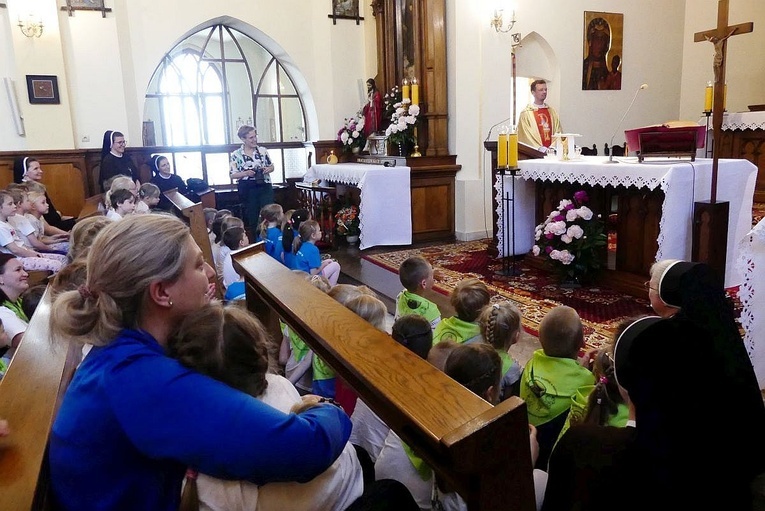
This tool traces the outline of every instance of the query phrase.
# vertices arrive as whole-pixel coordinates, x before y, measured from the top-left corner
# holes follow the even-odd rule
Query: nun
[[[104,134],[101,154],[102,156],[100,169],[99,182],[102,192],[106,192],[108,188],[108,181],[118,175],[125,175],[130,177],[136,182],[136,186],[140,188],[140,183],[139,174],[135,166],[130,157],[125,155],[126,145],[126,141],[124,136],[121,132],[108,130]]]

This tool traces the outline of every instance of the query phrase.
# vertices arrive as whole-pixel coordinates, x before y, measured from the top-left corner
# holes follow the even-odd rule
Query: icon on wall
[[[623,43],[623,24],[624,15],[620,13],[613,13],[584,11],[583,61],[582,90],[621,90]]]

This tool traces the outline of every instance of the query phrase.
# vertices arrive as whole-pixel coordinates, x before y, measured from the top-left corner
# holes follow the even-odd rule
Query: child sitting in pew
[[[310,214],[307,209],[302,209],[290,210],[285,212],[282,223],[282,250],[283,261],[286,266],[291,269],[296,269],[295,256],[292,250],[295,239],[299,237],[299,229],[301,224],[305,221],[310,219]]]
[[[220,226],[220,240],[219,240],[217,253],[218,253],[217,259],[213,258],[216,264],[215,270],[219,282],[223,287],[223,262],[230,253],[231,249],[223,242],[223,234],[229,229],[235,227],[239,227],[244,229],[244,224],[243,220],[232,215],[223,216]]]
[[[480,340],[480,327],[477,320],[483,308],[489,303],[490,295],[488,288],[483,282],[475,278],[469,278],[459,282],[451,293],[450,302],[458,315],[441,320],[435,327],[433,340],[434,344],[443,340],[452,340],[458,343],[474,342]]]
[[[301,395],[309,394],[312,390],[313,378],[312,366],[314,354],[308,345],[280,319],[279,324],[283,336],[280,348],[279,361],[284,368],[285,377],[293,384]],[[308,275],[298,270],[293,270],[293,272],[300,275],[315,287],[326,293],[331,289],[327,279],[319,275]]]
[[[502,361],[502,379],[500,387],[500,401],[504,400],[513,395],[518,395],[522,368],[518,362],[511,357],[508,351],[511,346],[517,343],[521,334],[521,314],[518,308],[508,301],[485,306],[479,318],[480,329],[483,341],[494,347]]]
[[[332,286],[336,285],[340,274],[340,264],[336,261],[330,258],[322,260],[319,250],[315,243],[321,239],[322,233],[320,226],[315,220],[307,220],[301,224],[299,231],[299,237],[293,241],[293,253],[295,256],[295,268],[311,274],[320,274],[327,278]]]
[[[211,303],[185,320],[181,325],[176,336],[169,341],[168,352],[182,364],[254,397],[285,413],[300,413],[317,401],[313,395],[311,400],[304,402],[292,384],[285,378],[269,372],[268,337],[263,326],[256,317],[241,307]],[[305,483],[289,482],[277,482],[259,486],[246,481],[226,481],[199,473],[196,479],[198,499],[202,509],[234,511],[256,509],[263,511],[289,509],[294,511],[326,509],[344,510],[360,497],[364,490],[362,469],[353,446],[348,442],[341,454],[325,472]],[[186,485],[194,485],[194,479],[186,478]],[[299,458],[284,462],[300,463]]]
[[[47,198],[45,187],[42,185],[34,182],[30,182],[25,185],[27,189],[28,206],[23,207],[24,214],[34,228],[38,239],[48,246],[49,250],[66,253],[69,248],[69,233],[62,233],[49,235],[45,234],[50,228],[45,219],[45,215],[49,212],[50,208]]]
[[[25,185],[13,184],[15,185],[9,185],[8,190],[12,196],[17,209],[15,214],[9,218],[9,223],[16,228],[25,246],[30,249],[38,251],[42,253],[54,253],[65,255],[68,245],[65,241],[68,237],[66,234],[53,237],[48,237],[43,234],[43,225],[39,222],[37,218],[28,216],[33,209],[33,205],[30,199]],[[40,218],[43,216],[39,214]]]
[[[535,351],[525,367],[521,378],[520,397],[526,402],[529,422],[537,428],[540,452],[536,468],[545,469],[551,450],[562,429],[572,403],[572,398],[580,387],[595,384],[595,379],[589,368],[590,353],[586,354],[581,359],[577,358],[580,351],[585,345],[581,321],[577,313],[572,307],[558,306],[549,311],[540,322],[539,331],[539,340],[542,348]]]
[[[128,189],[119,189],[110,193],[110,199],[111,209],[108,211],[106,216],[112,220],[116,221],[120,220],[126,216],[133,214],[135,209],[135,195]]]
[[[281,224],[282,224],[284,213],[281,205],[274,203],[263,207],[260,212],[260,216],[262,220],[259,226],[256,242],[265,241],[265,251],[272,257],[283,264],[283,253]]]
[[[247,235],[243,227],[236,226],[227,229],[223,234],[223,246],[228,249],[222,253],[222,279],[224,291],[226,289],[227,301],[236,297],[229,297],[228,289],[237,283],[241,283],[242,290],[237,295],[241,295],[244,290],[244,280],[242,276],[238,274],[234,268],[231,252],[247,246],[249,242]]]
[[[152,183],[145,183],[140,186],[138,193],[138,199],[135,208],[135,214],[145,214],[149,213],[156,208],[160,201],[160,190],[158,186]]]
[[[404,288],[396,298],[396,308],[394,319],[409,314],[417,314],[427,319],[433,330],[441,320],[441,314],[437,305],[424,297],[424,292],[433,286],[433,268],[427,260],[420,256],[412,256],[403,261],[399,267],[399,278]]]

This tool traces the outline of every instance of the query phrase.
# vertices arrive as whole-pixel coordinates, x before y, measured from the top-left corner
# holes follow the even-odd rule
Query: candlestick
[[[419,84],[417,79],[413,77],[411,84],[411,98],[412,104],[417,105],[419,104]]]
[[[402,100],[405,100],[410,99],[410,87],[408,79],[404,79],[402,85]]]
[[[723,110],[726,111],[727,111],[727,83],[724,84],[723,99]]]
[[[497,166],[500,168],[504,168],[508,166],[508,135],[504,133],[500,133],[498,139],[498,153]]]
[[[508,167],[518,167],[518,136],[515,130],[508,135]]]
[[[705,92],[704,111],[707,112],[712,111],[713,105],[713,84],[710,80],[706,85]]]

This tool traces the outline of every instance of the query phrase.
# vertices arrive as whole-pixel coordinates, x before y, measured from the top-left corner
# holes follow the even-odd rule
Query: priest
[[[550,106],[545,103],[548,89],[546,80],[534,80],[531,85],[531,92],[534,99],[520,114],[518,126],[518,141],[537,149],[542,152],[546,152],[553,142],[553,134],[561,132],[559,117],[556,111]]]

